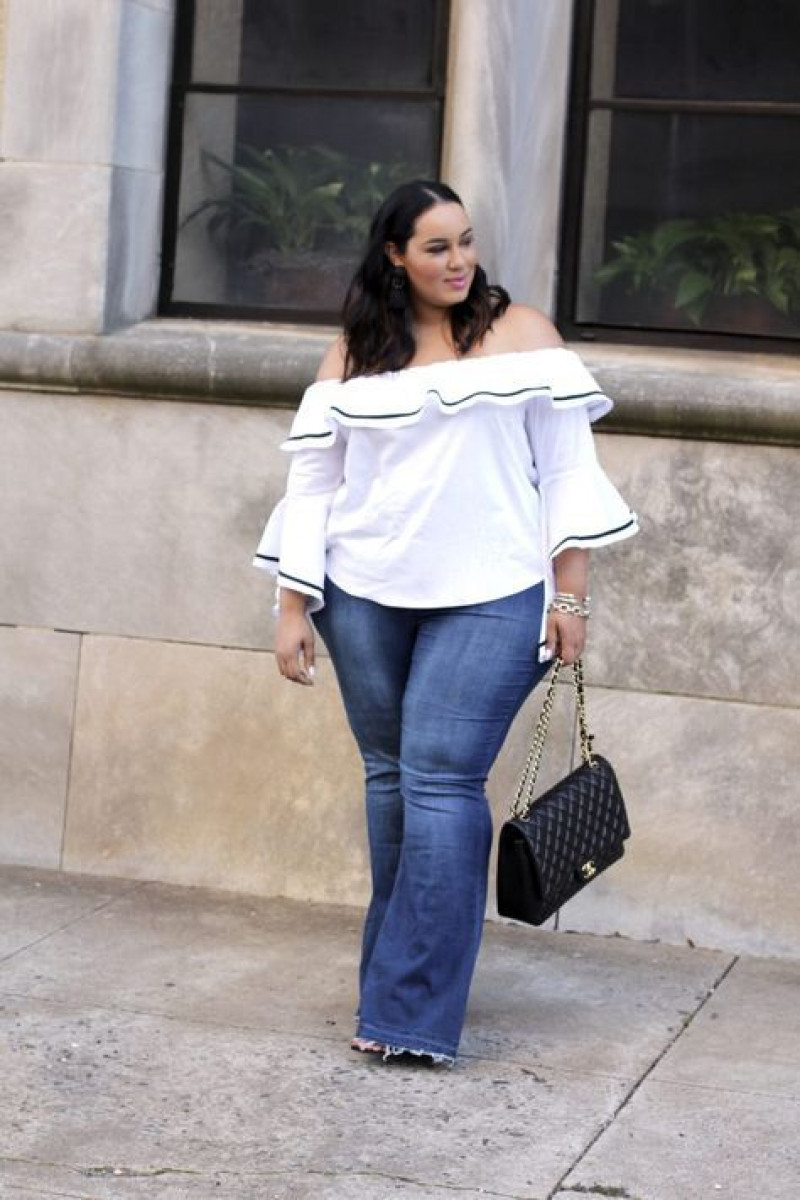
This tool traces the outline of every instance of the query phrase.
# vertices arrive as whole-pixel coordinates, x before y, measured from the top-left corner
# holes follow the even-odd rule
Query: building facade
[[[368,890],[359,769],[326,658],[315,690],[287,686],[272,661],[271,585],[249,563],[266,514],[282,492],[286,465],[277,447],[334,331],[335,307],[373,194],[407,169],[428,170],[455,186],[471,210],[489,275],[554,317],[617,404],[596,438],[603,465],[643,521],[639,538],[596,555],[587,671],[596,744],[618,767],[634,830],[627,859],[559,914],[559,927],[786,955],[800,950],[800,888],[791,860],[800,754],[800,619],[798,305],[794,276],[792,144],[800,110],[797,82],[783,61],[792,7],[776,0],[769,42],[754,51],[746,5],[718,41],[691,0],[646,0],[650,27],[622,0],[421,0],[401,5],[341,4],[338,27],[325,26],[328,4],[213,0],[0,0],[0,859],[5,862],[357,904]],[[539,700],[536,696],[521,715],[489,783],[496,817],[502,819]],[[542,781],[563,775],[577,755],[570,708],[563,696]]]

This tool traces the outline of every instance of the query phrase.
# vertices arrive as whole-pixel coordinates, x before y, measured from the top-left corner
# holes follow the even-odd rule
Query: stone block
[[[71,338],[60,335],[25,334],[3,330],[0,334],[0,379],[13,381],[22,385],[22,388],[42,386],[45,379],[59,380],[62,387],[68,382],[75,344]]]
[[[594,553],[592,590],[595,601],[587,658],[590,677],[613,687],[711,697],[764,704],[797,705],[800,670],[800,543],[796,535],[796,514],[800,509],[800,458],[794,448],[597,435],[600,459],[623,495],[640,516],[642,528],[638,537]]]
[[[111,172],[106,167],[63,164],[47,165],[5,162],[0,173],[0,260],[3,265],[3,285],[0,294],[0,327],[37,332],[96,332],[102,328],[106,267],[107,227]]]
[[[5,97],[7,30],[8,0],[0,0],[0,145],[2,145],[2,127],[5,104]]]
[[[596,737],[595,748],[614,764],[629,811],[633,833],[623,859],[560,910],[560,928],[691,943],[756,954],[796,956],[800,950],[800,884],[789,847],[794,844],[800,755],[800,713],[792,709],[591,688],[588,694],[590,724]]]
[[[329,664],[321,661],[315,688],[293,687],[279,676],[272,656],[213,648],[92,637],[84,639],[64,854],[65,869],[221,887],[255,893],[349,903],[363,901],[368,887],[361,770],[347,730]]]
[[[121,11],[119,67],[113,140],[113,161],[115,165],[161,174],[164,168],[164,154],[172,60],[173,16],[166,5],[141,4],[139,0],[123,0]],[[153,254],[159,250],[160,237],[155,237],[152,248]]]
[[[343,714],[332,668],[322,659],[315,689],[300,689],[281,680],[271,655],[133,640],[84,637],[65,843],[65,869],[227,888],[261,894],[360,904],[369,893],[361,763]],[[504,818],[517,773],[527,750],[532,706],[541,702],[536,694],[520,717],[494,770],[491,785],[497,825]],[[558,706],[543,786],[568,763],[572,735],[567,706]]]
[[[104,323],[106,328],[112,329],[144,319],[154,312],[157,302],[161,262],[160,239],[162,208],[162,176],[156,172],[118,168],[113,170],[108,233],[108,257]]]
[[[287,460],[277,447],[291,419],[290,411],[18,392],[0,394],[0,418],[4,432],[0,448],[0,547],[4,569],[0,622],[163,639],[262,648],[271,644],[273,589],[271,578],[250,565],[266,516],[282,491]]]
[[[80,637],[51,631],[0,627],[0,775],[2,779],[2,801],[0,805],[0,861],[50,867],[59,867],[64,820]]]
[[[6,102],[2,138],[2,158],[42,163],[107,164],[111,161],[120,12],[118,0],[9,0],[7,55]],[[67,210],[63,191],[58,194],[59,203]],[[36,230],[47,230],[47,222],[39,222]]]

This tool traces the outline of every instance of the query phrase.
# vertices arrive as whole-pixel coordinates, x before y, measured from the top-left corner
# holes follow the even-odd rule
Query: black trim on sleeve
[[[262,559],[266,561],[274,562],[276,563],[280,561],[278,557],[256,552],[254,556],[255,558]]]
[[[632,514],[629,520],[621,525],[598,533],[587,535],[570,535],[562,539],[550,552],[550,556],[552,559],[567,542],[584,542],[595,541],[601,538],[623,532],[637,524],[637,520],[636,516]]]
[[[280,579],[286,579],[304,586],[310,588],[321,596],[324,596],[323,588],[311,582],[298,577],[293,576],[283,571],[279,570],[278,576],[280,582]]]
[[[335,438],[334,432],[329,430],[321,433],[311,433],[296,435],[291,435],[284,439],[285,442],[298,441],[309,439],[319,439],[329,437]]]

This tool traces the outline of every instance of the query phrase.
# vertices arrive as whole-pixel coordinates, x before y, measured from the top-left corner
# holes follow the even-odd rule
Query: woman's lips
[[[467,283],[467,276],[462,276],[445,280],[446,284],[457,289],[462,289]]]

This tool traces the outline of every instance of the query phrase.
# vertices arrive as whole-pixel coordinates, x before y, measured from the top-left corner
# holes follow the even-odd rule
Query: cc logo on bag
[[[581,866],[580,871],[582,879],[587,881],[593,878],[597,872],[597,868],[593,860],[590,860]]]

